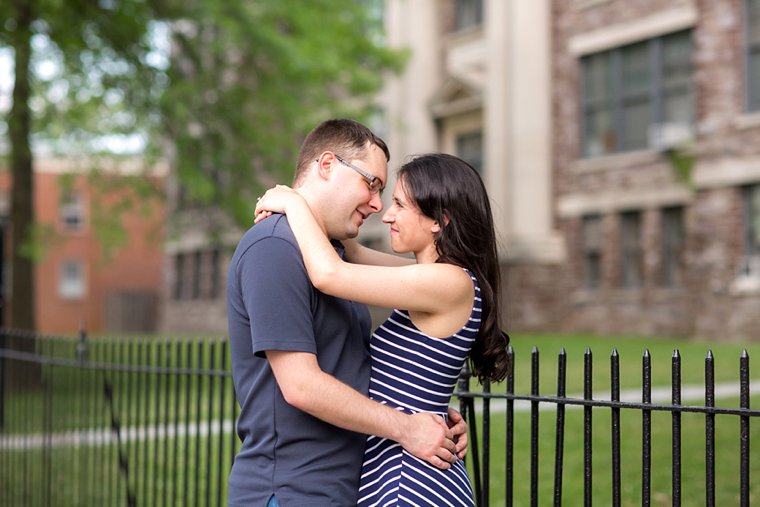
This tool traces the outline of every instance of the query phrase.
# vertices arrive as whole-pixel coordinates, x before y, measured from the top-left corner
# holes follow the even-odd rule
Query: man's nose
[[[380,192],[372,194],[371,200],[369,201],[369,205],[375,214],[376,213],[382,211],[383,207],[382,198],[381,200]]]

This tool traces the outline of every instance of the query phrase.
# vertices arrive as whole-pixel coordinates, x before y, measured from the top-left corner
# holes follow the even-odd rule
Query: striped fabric
[[[417,329],[411,321],[407,311],[397,310],[376,330],[371,339],[371,364],[370,397],[407,413],[430,412],[446,417],[450,399],[459,375],[480,327],[481,307],[480,290],[475,278],[468,272],[475,286],[475,300],[469,320],[461,330],[448,338],[429,337]],[[358,502],[360,506],[411,505],[456,506],[474,506],[473,493],[466,470],[461,459],[447,471],[440,470],[408,453],[396,442],[371,435],[366,445]]]

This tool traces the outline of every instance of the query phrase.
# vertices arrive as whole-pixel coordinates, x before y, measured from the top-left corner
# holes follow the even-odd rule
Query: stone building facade
[[[611,333],[671,335],[740,340],[760,339],[760,103],[757,98],[760,88],[760,3],[756,0],[675,1],[578,0],[553,2],[553,175],[557,224],[565,239],[568,256],[562,284],[565,292],[562,329]]]
[[[395,169],[410,155],[434,151],[458,154],[480,170],[491,197],[501,247],[507,330],[593,332],[608,334],[690,336],[731,340],[760,339],[760,0],[386,0],[387,43],[410,49],[410,59],[402,75],[390,77],[377,102],[382,113],[375,128],[392,149],[388,184],[393,186]],[[201,232],[208,217],[196,212],[182,234],[168,241],[164,315],[166,328],[199,331],[225,331],[223,282],[230,250],[209,247]],[[363,227],[362,241],[387,249],[387,229],[375,215]],[[231,245],[240,237],[238,231],[216,244]]]
[[[387,1],[388,43],[413,50],[406,73],[389,83],[383,99],[390,148],[402,158],[408,154],[439,150],[455,153],[478,165],[491,195],[501,246],[508,330],[554,330],[616,334],[695,336],[723,339],[760,339],[760,8],[758,0],[561,0],[522,2],[491,0]]]
[[[562,293],[556,285],[566,255],[564,242],[556,226],[553,214],[551,118],[552,99],[551,58],[551,2],[547,0],[515,1],[491,0],[387,0],[386,5],[387,40],[391,46],[410,49],[410,59],[402,75],[390,78],[379,100],[384,112],[385,136],[391,150],[389,185],[394,183],[393,171],[410,155],[438,151],[453,153],[465,159],[480,171],[489,193],[500,245],[500,253],[504,274],[505,302],[510,329],[557,329],[561,323]],[[375,219],[361,234],[387,248],[388,228]]]
[[[204,336],[226,333],[227,326],[226,305],[226,275],[235,245],[243,233],[231,224],[217,210],[206,207],[195,206],[183,199],[176,178],[171,178],[168,185],[167,206],[171,211],[164,251],[165,270],[162,291],[162,315],[161,328],[165,332]]]

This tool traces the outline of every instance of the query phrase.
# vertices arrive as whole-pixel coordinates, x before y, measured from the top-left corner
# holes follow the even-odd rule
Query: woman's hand
[[[464,459],[468,451],[468,426],[462,415],[456,410],[450,407],[448,408],[448,426],[452,433],[456,447],[455,451],[458,458]]]
[[[288,204],[294,202],[294,200],[303,198],[295,190],[285,185],[278,185],[266,191],[264,195],[257,200],[254,216],[254,223],[257,223],[275,213],[282,213],[286,215]]]

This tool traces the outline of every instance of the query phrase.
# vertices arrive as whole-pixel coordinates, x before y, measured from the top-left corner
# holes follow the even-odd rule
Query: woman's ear
[[[439,233],[442,229],[441,225],[438,221],[434,221],[431,227],[431,231],[435,234]],[[443,216],[444,227],[448,225],[450,221],[447,213],[444,209]]]

